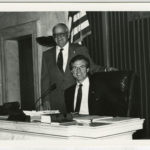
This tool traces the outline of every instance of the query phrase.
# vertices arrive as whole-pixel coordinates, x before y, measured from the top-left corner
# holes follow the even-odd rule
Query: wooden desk
[[[36,122],[38,123],[18,122],[1,120],[0,123],[0,139],[18,140],[17,139],[21,140],[28,139],[26,140],[33,139],[31,140],[40,139],[47,139],[47,140],[51,139],[58,140],[64,140],[69,139],[69,140],[73,139],[82,140],[88,139],[95,140],[108,139],[112,138],[113,139],[132,139],[132,135],[135,131],[143,128],[143,125],[144,119],[135,118],[133,119],[128,119],[125,121],[113,121],[109,124],[95,127],[89,127],[88,125],[82,126],[74,125],[70,126],[58,125],[53,125],[42,123]]]

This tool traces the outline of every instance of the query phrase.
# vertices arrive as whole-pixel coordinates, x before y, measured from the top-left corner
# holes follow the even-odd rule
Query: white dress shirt
[[[67,64],[68,58],[69,44],[68,42],[63,48],[62,48],[58,46],[56,46],[56,62],[57,62],[59,51],[60,53],[60,49],[63,49],[62,53],[63,55],[63,71],[65,72]]]
[[[80,108],[79,114],[89,114],[88,101],[89,87],[89,78],[88,77],[81,83],[77,83],[75,91],[74,100],[74,110],[75,110],[77,98],[78,89],[80,84],[82,84],[82,96]]]

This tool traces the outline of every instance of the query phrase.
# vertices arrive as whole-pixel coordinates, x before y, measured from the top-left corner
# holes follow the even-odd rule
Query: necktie
[[[58,53],[57,65],[61,72],[62,71],[63,73],[63,54],[62,53],[63,49],[61,47],[59,54]]]
[[[80,110],[81,101],[82,97],[82,84],[80,84],[78,89],[77,98],[76,105],[75,112],[79,112]]]

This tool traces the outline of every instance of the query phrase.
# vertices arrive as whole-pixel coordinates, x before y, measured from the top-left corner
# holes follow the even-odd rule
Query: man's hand
[[[118,71],[118,69],[113,67],[106,67],[105,70],[105,72],[116,71]]]

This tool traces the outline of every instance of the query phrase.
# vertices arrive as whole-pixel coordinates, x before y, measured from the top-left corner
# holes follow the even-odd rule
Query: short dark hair
[[[69,32],[69,30],[66,24],[64,23],[59,23],[55,25],[52,30],[53,34],[54,34],[55,29],[60,26],[64,28],[66,31],[67,32]]]
[[[86,63],[86,67],[89,68],[90,68],[90,62],[88,58],[86,56],[82,55],[77,55],[73,57],[70,62],[69,65],[70,70],[72,70],[72,64],[79,60],[84,60]]]

